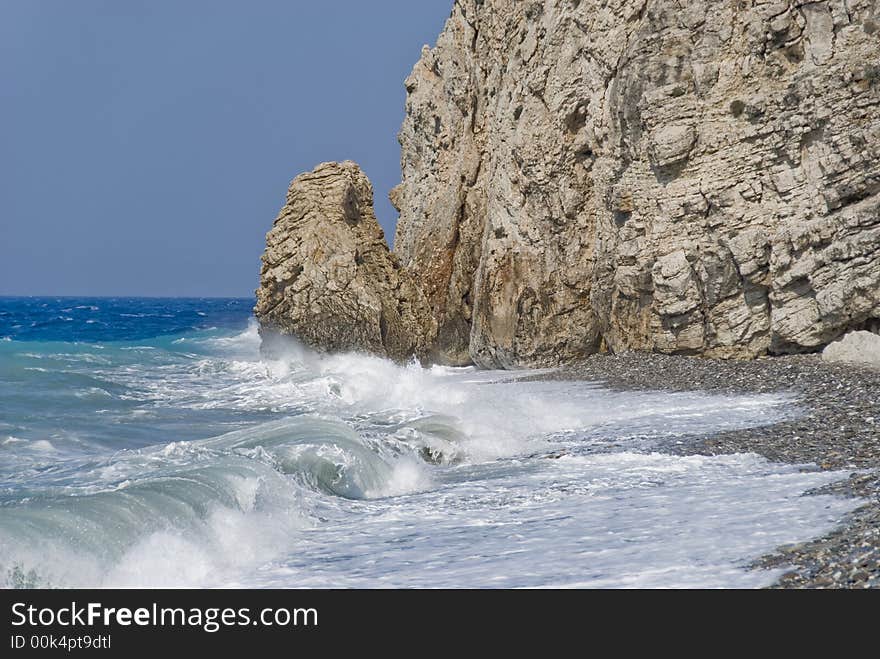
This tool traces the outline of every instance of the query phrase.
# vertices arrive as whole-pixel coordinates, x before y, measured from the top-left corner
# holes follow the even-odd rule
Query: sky
[[[191,296],[251,296],[257,284],[265,235],[283,202],[290,179],[324,161],[351,159],[359,163],[374,184],[377,215],[390,241],[397,216],[386,195],[400,180],[398,133],[404,114],[404,80],[418,59],[423,44],[433,45],[451,9],[453,0],[336,0],[332,2],[288,0],[101,0],[3,0],[0,4],[0,295]]]

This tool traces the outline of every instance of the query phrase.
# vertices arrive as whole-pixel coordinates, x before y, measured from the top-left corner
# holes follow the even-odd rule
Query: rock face
[[[268,234],[255,310],[263,329],[293,335],[311,346],[328,351],[362,350],[399,360],[426,356],[426,332],[432,331],[431,314],[423,297],[389,251],[373,211],[373,192],[369,180],[354,162],[320,164],[313,172],[298,176],[290,185],[285,203]]]
[[[822,353],[823,361],[845,363],[880,368],[880,336],[867,331],[857,331],[846,334],[843,338],[828,345]]]
[[[287,316],[299,313],[295,326],[329,348],[342,344],[348,330],[329,342],[335,314],[341,314],[361,345],[399,355],[409,343],[439,361],[504,367],[553,365],[600,351],[640,350],[744,358],[766,354],[817,350],[849,330],[877,329],[880,316],[880,7],[875,0],[774,1],[630,0],[457,0],[435,48],[426,48],[407,81],[406,119],[400,132],[402,183],[390,195],[400,214],[395,246],[400,267],[372,242],[381,275],[373,283],[365,269],[335,269],[335,247],[321,252],[322,266],[303,280],[312,292],[330,290],[332,302],[282,291],[296,269],[279,261],[288,220],[279,219],[267,252],[261,308],[277,325],[294,329]],[[406,281],[405,303],[392,302],[402,327],[414,331],[409,342],[399,335],[391,352],[376,327],[380,297]],[[351,299],[342,296],[352,276],[369,296],[370,322],[356,323]],[[351,256],[362,237],[334,238]],[[292,262],[309,269],[307,248]],[[318,308],[322,330],[307,328]],[[372,217],[363,195],[358,202],[361,214]]]
[[[395,248],[402,264],[417,274],[440,321],[438,345],[453,358],[467,352],[479,365],[505,366],[557,364],[604,348],[737,357],[818,349],[848,330],[866,327],[880,314],[880,7],[874,0],[705,2],[701,0],[458,0],[435,49],[426,49],[407,81],[407,114],[401,133],[403,181],[392,196],[401,213]]]

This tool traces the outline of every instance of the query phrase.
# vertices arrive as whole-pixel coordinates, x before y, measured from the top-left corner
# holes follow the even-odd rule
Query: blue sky
[[[399,147],[395,137],[404,116],[404,81],[426,43],[433,45],[452,6],[452,0],[301,1],[256,0],[252,2],[145,0],[6,0],[0,4],[0,295],[186,295],[250,296],[257,283],[264,236],[283,201],[290,178],[322,161],[352,159],[360,163],[374,184],[378,217],[391,237],[396,215],[386,193],[399,181]]]

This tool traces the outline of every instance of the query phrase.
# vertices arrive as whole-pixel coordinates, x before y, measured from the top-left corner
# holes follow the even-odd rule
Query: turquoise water
[[[830,530],[857,501],[801,494],[844,475],[771,463],[755,455],[680,457],[666,451],[708,433],[772,423],[800,411],[791,395],[721,396],[702,393],[614,392],[590,382],[520,382],[518,373],[396,364],[366,355],[319,355],[288,339],[266,356],[247,299],[149,299],[1,298],[0,307],[0,583],[9,586],[482,586],[755,586],[770,583],[778,573],[746,570],[749,561],[780,544],[805,540]]]
[[[156,431],[172,432],[180,439],[190,439],[221,431],[231,423],[255,419],[258,415],[227,410],[201,410],[161,404],[169,396],[175,377],[167,377],[211,352],[210,340],[246,330],[254,303],[247,299],[163,299],[0,298],[0,426],[0,434],[43,446],[45,441],[64,453],[146,446],[156,441]],[[193,393],[211,385],[195,372],[190,378]]]

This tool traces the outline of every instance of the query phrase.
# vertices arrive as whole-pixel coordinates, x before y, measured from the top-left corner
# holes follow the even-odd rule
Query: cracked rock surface
[[[424,356],[426,347],[425,328],[430,326],[430,314],[423,297],[389,251],[373,210],[373,192],[370,182],[354,162],[322,163],[313,171],[296,177],[290,185],[286,202],[267,237],[255,312],[264,335],[276,332],[295,336],[310,346],[327,351],[365,351],[401,361]]]
[[[386,355],[422,350],[432,361],[508,368],[565,364],[597,352],[635,350],[729,358],[816,351],[849,331],[880,331],[880,7],[875,0],[741,0],[721,3],[698,0],[457,0],[434,49],[426,47],[406,82],[406,116],[400,132],[402,180],[390,196],[400,213],[395,242],[396,263],[366,236],[335,237],[350,256],[361,238],[368,253],[383,254],[378,283],[367,284],[367,270],[333,265],[296,280],[333,294],[330,303],[282,289],[291,276],[278,261],[285,226],[300,226],[283,220],[268,249],[257,315],[273,325],[302,332],[328,350],[346,343]],[[378,299],[404,282],[406,292],[387,325],[414,332],[409,338],[382,339]],[[341,277],[334,285],[345,290],[354,273],[365,300],[360,307],[320,277]],[[329,330],[334,313],[354,333]],[[319,330],[304,326],[311,309],[318,309]]]
[[[659,0],[458,0],[435,48],[426,50],[407,81],[407,115],[401,132],[403,181],[392,196],[401,213],[395,246],[402,263],[416,272],[440,321],[438,341],[451,356],[465,354],[484,366],[541,366],[565,362],[605,348],[748,358],[763,354],[812,351],[852,329],[875,329],[880,313],[880,6],[872,0],[706,2]]]

